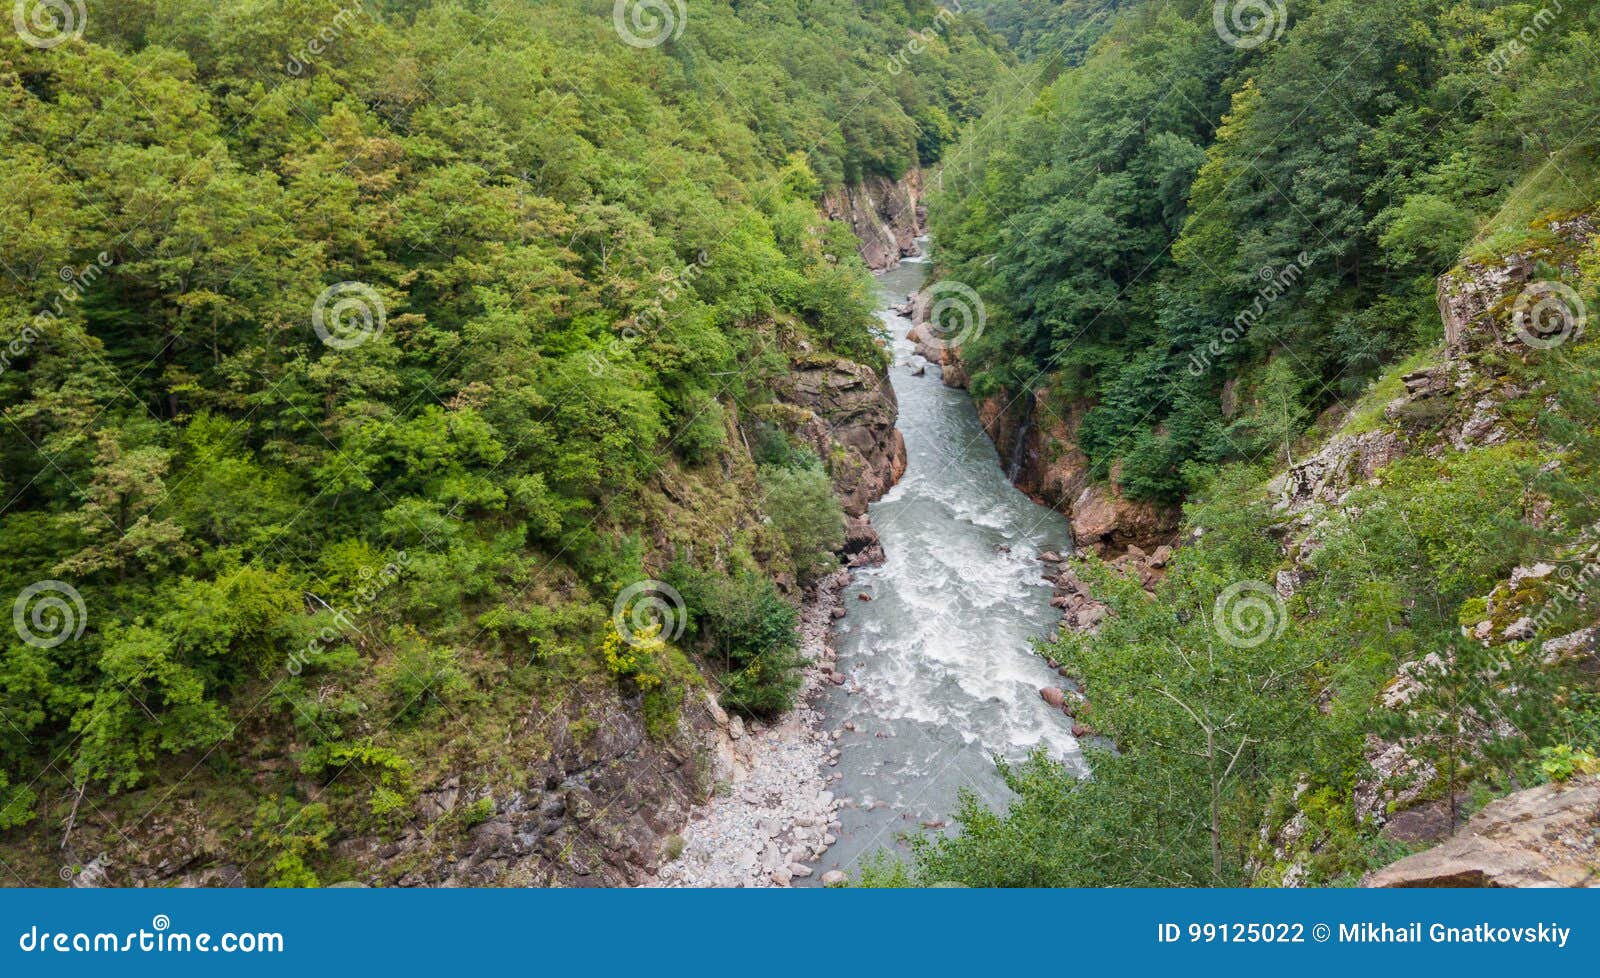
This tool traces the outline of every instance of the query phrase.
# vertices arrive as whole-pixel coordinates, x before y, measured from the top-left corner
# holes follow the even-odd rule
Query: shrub
[[[845,533],[842,508],[833,492],[832,483],[819,464],[801,468],[766,466],[760,468],[760,479],[765,495],[765,508],[774,526],[780,533],[802,583],[808,584],[838,568],[835,552],[844,545]]]
[[[667,576],[683,596],[690,611],[689,638],[722,670],[723,706],[754,717],[769,717],[789,709],[802,681],[797,671],[807,661],[798,655],[797,616],[794,608],[779,595],[773,582],[749,570],[729,577],[676,564]]]

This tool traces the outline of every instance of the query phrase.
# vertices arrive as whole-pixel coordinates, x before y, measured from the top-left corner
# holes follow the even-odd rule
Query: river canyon
[[[850,872],[864,855],[895,846],[902,833],[946,828],[964,788],[991,804],[1004,806],[1006,791],[993,763],[996,755],[1014,760],[1041,746],[1067,764],[1082,764],[1068,719],[1041,700],[1038,690],[1061,682],[1031,647],[1031,639],[1050,633],[1059,622],[1041,553],[1070,551],[1071,533],[1067,518],[1030,500],[1010,484],[968,394],[940,383],[938,365],[917,376],[906,334],[912,324],[893,310],[925,283],[927,264],[912,259],[878,276],[880,315],[895,348],[891,378],[900,406],[899,424],[909,452],[906,475],[870,512],[887,556],[883,565],[859,570],[842,597],[847,616],[835,624],[832,641],[848,685],[827,688],[817,706],[827,728],[841,730],[834,793],[853,802],[838,813],[842,829],[820,868]]]

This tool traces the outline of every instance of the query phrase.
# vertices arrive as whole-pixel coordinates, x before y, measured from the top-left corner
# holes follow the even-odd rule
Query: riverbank
[[[653,885],[671,887],[776,887],[813,875],[813,866],[835,842],[839,826],[835,815],[846,802],[834,797],[829,763],[839,756],[832,736],[822,730],[823,717],[813,704],[825,686],[832,687],[836,659],[828,640],[841,592],[852,581],[849,570],[840,570],[818,584],[803,606],[800,625],[801,654],[810,660],[796,707],[771,726],[746,724],[731,718],[725,777],[709,802],[697,807],[682,834],[684,844],[678,858],[663,865]]]

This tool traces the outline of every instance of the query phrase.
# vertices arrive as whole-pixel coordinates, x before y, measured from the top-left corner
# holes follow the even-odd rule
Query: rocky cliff
[[[1033,499],[1070,517],[1078,549],[1109,557],[1127,554],[1130,549],[1147,552],[1173,543],[1178,523],[1177,509],[1126,499],[1118,486],[1115,472],[1109,482],[1091,479],[1089,460],[1079,447],[1078,431],[1089,405],[1081,400],[1062,402],[1045,385],[1026,393],[1000,392],[981,399],[977,405],[981,423],[994,444],[1010,481]],[[966,389],[968,381],[959,346],[940,335],[939,325],[930,323],[932,287],[913,297],[898,311],[913,322],[906,337],[916,345],[916,356],[940,367],[943,381],[947,386]]]
[[[1069,516],[1078,549],[1113,558],[1136,548],[1148,552],[1173,542],[1179,520],[1176,509],[1126,499],[1117,485],[1115,472],[1108,483],[1090,478],[1089,460],[1079,447],[1077,433],[1088,406],[1080,400],[1059,406],[1045,387],[1018,398],[1004,393],[985,398],[978,405],[981,422],[996,446],[1014,484],[1032,498]]]
[[[1527,366],[1546,348],[1519,334],[1517,307],[1528,293],[1538,267],[1571,269],[1572,256],[1591,244],[1597,229],[1592,217],[1575,217],[1551,221],[1528,249],[1493,260],[1464,262],[1437,283],[1445,340],[1423,364],[1377,384],[1321,444],[1267,486],[1281,519],[1277,529],[1287,559],[1275,582],[1280,596],[1290,601],[1313,579],[1316,556],[1331,521],[1360,519],[1359,493],[1382,489],[1386,470],[1399,459],[1419,456],[1444,461],[1515,444],[1525,453],[1547,453],[1546,472],[1561,465],[1562,446],[1541,443],[1541,425],[1528,423],[1530,403],[1551,417],[1560,414],[1558,403]],[[1594,826],[1600,817],[1600,795],[1593,780],[1568,786],[1549,785],[1524,791],[1491,805],[1463,827],[1453,818],[1461,803],[1421,740],[1368,735],[1363,770],[1350,791],[1350,813],[1362,828],[1404,845],[1444,844],[1368,876],[1373,886],[1439,886],[1592,885],[1596,880]],[[1600,567],[1598,529],[1569,526],[1552,515],[1553,502],[1531,483],[1509,516],[1548,535],[1553,562],[1515,568],[1494,591],[1462,609],[1462,638],[1498,656],[1513,656],[1549,624],[1542,616],[1566,604],[1573,618],[1592,623],[1530,648],[1535,663],[1600,673],[1595,612],[1582,588],[1566,587],[1588,567]],[[1281,814],[1264,825],[1260,880],[1294,885],[1306,879],[1307,868],[1326,840],[1302,805],[1303,784]],[[1374,706],[1385,712],[1412,713],[1432,677],[1453,664],[1456,650],[1431,649],[1399,667]],[[1467,711],[1455,721],[1469,760],[1512,732],[1505,717]],[[1581,325],[1561,342],[1580,339]]]
[[[861,183],[849,185],[824,196],[822,206],[827,218],[847,223],[860,241],[859,252],[869,268],[879,272],[897,266],[903,258],[918,256],[922,252],[917,240],[926,233],[926,211],[923,201],[922,174],[914,170],[898,181],[882,177],[870,177]]]
[[[778,402],[770,417],[814,449],[826,465],[847,514],[858,517],[900,479],[906,469],[906,448],[902,434],[897,430],[898,402],[886,373],[866,365],[839,358],[802,355],[791,358],[791,369],[773,388]]]
[[[1433,849],[1408,857],[1365,877],[1363,887],[1600,887],[1600,779],[1592,777],[1534,787],[1492,803],[1468,821],[1455,837]]]

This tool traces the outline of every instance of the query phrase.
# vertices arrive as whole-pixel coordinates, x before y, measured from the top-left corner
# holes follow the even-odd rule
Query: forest
[[[586,806],[606,753],[637,726],[628,785],[692,779],[682,732],[704,712],[739,731],[786,715],[802,688],[801,599],[841,565],[846,457],[802,436],[818,419],[782,396],[806,370],[875,378],[893,363],[857,238],[822,203],[873,184],[925,183],[934,277],[980,296],[984,322],[951,353],[993,432],[1025,405],[1047,466],[1081,455],[1084,478],[1124,505],[1172,515],[1171,562],[1143,581],[1107,552],[1078,562],[1107,615],[1097,628],[1042,636],[1035,651],[1079,691],[1089,777],[1044,754],[1001,764],[1010,808],[966,794],[949,833],[910,831],[904,855],[878,855],[850,882],[873,886],[1346,886],[1422,846],[1380,829],[1387,816],[1431,804],[1454,827],[1497,797],[1600,772],[1593,592],[1600,575],[1600,347],[1587,314],[1600,306],[1600,4],[1590,0],[971,0],[268,0],[24,0],[0,41],[0,594],[16,603],[0,642],[0,856],[10,885],[82,877],[91,837],[148,866],[236,866],[230,884],[432,883],[500,811],[603,841],[607,857],[644,865],[662,857]],[[671,591],[677,620],[623,614],[643,586]],[[570,841],[550,846],[584,878],[592,861]]]
[[[8,866],[45,878],[78,824],[133,824],[175,790],[226,840],[260,854],[250,883],[309,884],[329,831],[385,827],[413,804],[423,773],[452,759],[492,755],[496,731],[531,700],[553,713],[595,678],[640,692],[653,729],[668,729],[701,671],[665,641],[619,649],[610,612],[620,588],[671,571],[694,613],[690,636],[730,708],[769,715],[793,695],[794,584],[841,529],[822,463],[761,417],[790,348],[876,359],[868,278],[848,229],[821,220],[815,202],[828,189],[931,162],[977,109],[1005,53],[980,25],[950,24],[913,72],[891,77],[882,67],[938,10],[928,1],[781,0],[693,6],[691,25],[631,20],[594,1],[103,0],[74,24],[42,18],[0,37],[0,229],[6,273],[1,279],[0,588],[21,598],[0,649],[0,822]],[[692,548],[708,525],[729,533],[725,545]]]
[[[991,107],[946,156],[931,222],[943,274],[977,289],[988,303],[989,327],[961,350],[975,396],[1009,403],[1038,390],[1048,425],[1068,422],[1091,473],[1129,500],[1182,507],[1182,544],[1167,576],[1149,592],[1102,562],[1087,572],[1113,611],[1096,635],[1062,633],[1040,650],[1076,675],[1114,749],[1094,752],[1094,777],[1083,781],[1042,757],[1006,770],[1022,801],[1001,815],[969,799],[958,839],[924,839],[911,866],[883,866],[883,880],[1026,886],[1347,884],[1414,849],[1376,826],[1399,808],[1437,801],[1459,818],[1508,792],[1597,769],[1600,716],[1592,665],[1559,661],[1550,644],[1592,625],[1600,373],[1592,327],[1600,269],[1591,216],[1600,200],[1600,8],[1591,3],[1305,0],[1259,6],[1189,3],[988,5],[994,29],[1030,52],[1041,82],[997,87]],[[1483,312],[1527,339],[1532,315],[1551,314],[1529,341],[1482,345],[1440,322],[1446,296],[1484,282],[1504,261],[1538,285]],[[1366,465],[1361,451],[1376,443],[1386,454],[1331,507],[1308,509],[1297,493],[1323,470]],[[1377,742],[1408,744],[1411,779],[1382,805],[1368,799]],[[1227,608],[1235,582],[1264,582]],[[1428,397],[1427,377],[1462,393]]]

